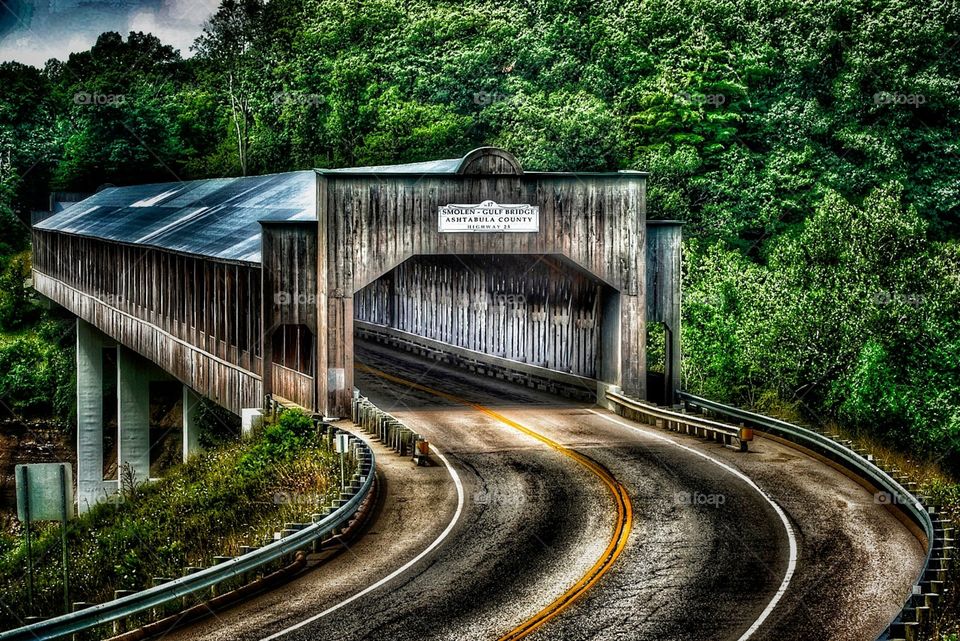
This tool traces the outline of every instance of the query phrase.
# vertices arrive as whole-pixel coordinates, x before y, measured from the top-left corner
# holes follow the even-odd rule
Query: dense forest
[[[103,34],[92,48],[38,69],[11,62],[0,65],[0,158],[3,260],[0,327],[14,336],[0,343],[0,396],[11,411],[64,413],[70,389],[60,353],[33,333],[16,335],[30,298],[20,285],[29,263],[24,246],[30,210],[43,208],[50,190],[92,192],[101,186],[453,157],[486,143],[506,147],[530,170],[642,169],[651,172],[648,208],[651,217],[685,220],[684,379],[688,390],[762,409],[790,408],[812,422],[835,422],[960,468],[960,73],[960,4],[946,0],[647,0],[559,0],[427,2],[423,0],[225,0],[190,52],[179,52],[148,34]]]

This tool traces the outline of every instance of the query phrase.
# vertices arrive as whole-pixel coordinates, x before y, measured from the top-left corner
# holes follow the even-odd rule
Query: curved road
[[[604,411],[375,346],[358,344],[358,359],[368,365],[483,406],[597,461],[626,487],[633,505],[633,529],[622,555],[588,593],[527,638],[544,639],[746,639],[873,639],[896,610],[923,558],[920,545],[883,506],[875,505],[867,492],[842,474],[785,446],[760,438],[748,454],[631,423]],[[443,466],[420,470],[388,453],[379,456],[387,491],[372,531],[336,560],[273,592],[165,638],[242,639],[496,639],[523,623],[583,577],[610,543],[617,514],[609,491],[595,475],[554,449],[482,412],[439,396],[367,374],[358,374],[357,384],[372,401],[424,435],[445,454],[463,483],[464,508],[442,544],[392,581],[332,613],[303,625],[304,621],[337,604],[411,560],[441,534],[456,513],[457,494]],[[753,629],[784,582],[790,549],[787,531],[777,511],[761,493],[732,470],[742,470],[782,508],[799,547],[796,570],[780,600],[757,629]]]

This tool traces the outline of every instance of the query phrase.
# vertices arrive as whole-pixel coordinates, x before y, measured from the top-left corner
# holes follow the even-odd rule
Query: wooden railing
[[[314,377],[276,363],[272,363],[272,394],[292,402],[309,411],[314,410]]]

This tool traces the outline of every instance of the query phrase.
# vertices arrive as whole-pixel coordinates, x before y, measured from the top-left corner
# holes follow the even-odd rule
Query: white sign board
[[[449,204],[438,208],[439,232],[539,232],[539,207],[526,204],[498,204],[490,199],[477,204]]]
[[[65,515],[68,520],[74,517],[72,467],[70,463],[17,464],[15,471],[18,517],[22,521],[26,521],[28,513],[31,522],[42,521],[60,521]]]
[[[335,448],[336,453],[347,453],[349,449],[349,435],[347,434],[341,433],[336,435]]]

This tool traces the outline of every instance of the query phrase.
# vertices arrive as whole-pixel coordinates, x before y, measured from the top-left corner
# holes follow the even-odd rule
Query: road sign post
[[[67,505],[68,501],[67,486],[69,480],[65,465],[61,464],[59,467],[59,480],[61,499],[60,503],[61,511],[61,528],[63,580],[64,612],[70,613],[68,566],[67,530],[68,512]]]
[[[27,555],[28,575],[28,611],[33,612],[33,602],[34,580],[32,551],[30,525],[31,525],[30,510],[29,499],[23,503],[21,520],[24,522],[25,532],[25,539]],[[16,469],[16,479],[18,487],[22,485],[25,496],[29,496],[29,474],[26,473],[26,469],[19,466]]]
[[[28,571],[28,595],[29,609],[33,610],[34,578],[31,535],[30,530],[31,523],[35,521],[61,521],[62,560],[64,603],[65,612],[70,612],[68,566],[68,554],[66,530],[68,521],[74,516],[72,470],[69,463],[45,463],[37,464],[16,465],[15,472],[18,513],[18,517],[25,525]]]

